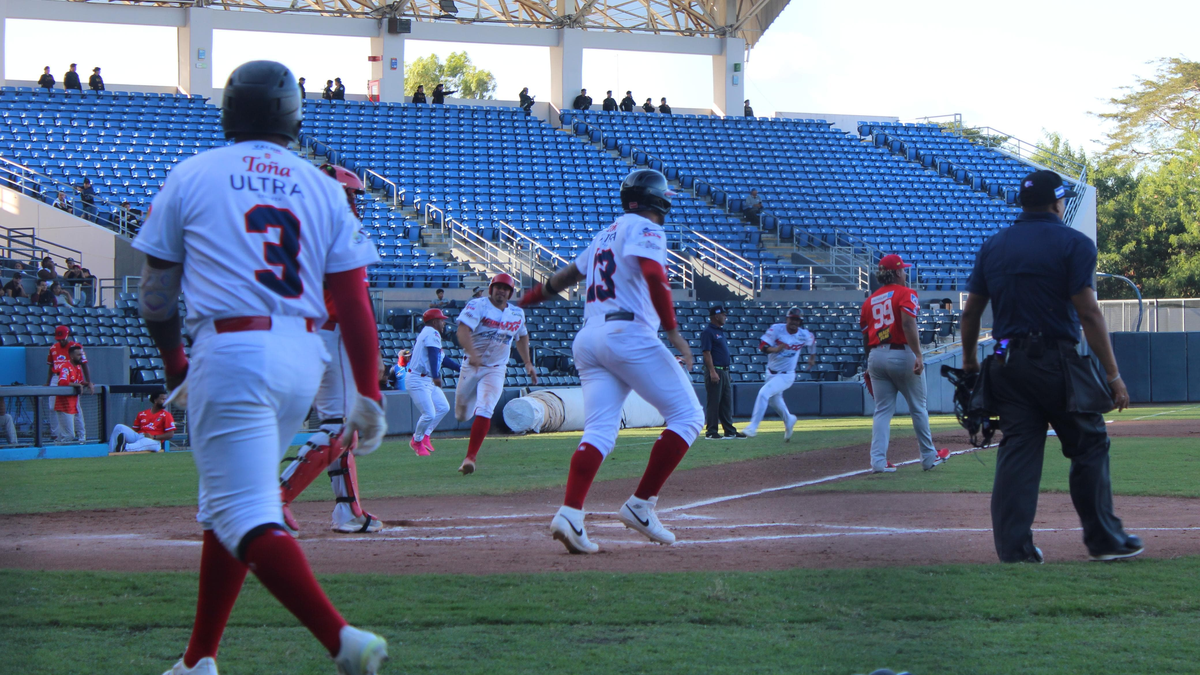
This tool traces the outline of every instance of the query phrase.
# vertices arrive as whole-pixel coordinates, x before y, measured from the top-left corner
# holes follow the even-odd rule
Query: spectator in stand
[[[452,301],[448,301],[444,299],[445,291],[442,287],[435,290],[436,299],[429,304],[429,308],[442,308],[447,307],[453,304]]]
[[[749,195],[746,199],[742,209],[742,214],[745,219],[756,227],[760,226],[763,207],[762,201],[758,194],[757,189],[751,189]]]
[[[82,346],[73,343],[69,349],[69,360],[59,363],[56,373],[58,378],[56,386],[69,386],[75,389],[75,394],[56,396],[54,406],[56,426],[56,438],[57,442],[80,441],[86,440],[86,433],[82,424],[76,425],[77,420],[83,420],[78,400],[79,394],[84,386],[84,378],[81,366]]]
[[[89,79],[89,88],[93,91],[97,92],[105,90],[104,82],[100,74],[101,68],[99,67],[95,67],[92,74]]]
[[[755,117],[754,112],[749,99],[744,101],[744,117]]]
[[[39,279],[34,293],[30,298],[31,304],[39,306],[57,306],[57,301],[49,288],[47,281]]]
[[[132,212],[130,205],[128,201],[122,201],[119,206],[116,215],[116,224],[123,230],[134,230],[138,224]]]
[[[322,93],[322,98],[325,100],[333,100],[333,94],[334,84],[333,80],[327,80],[327,84]]]
[[[60,190],[57,194],[57,197],[53,204],[53,207],[68,213],[73,213],[73,207],[65,192]]]
[[[22,281],[24,273],[19,270],[13,273],[10,281],[3,286],[3,295],[7,297],[20,298],[27,298],[28,295],[24,288]]]
[[[58,273],[53,258],[48,255],[42,259],[40,270],[39,268],[37,275],[39,280],[48,281],[52,281],[58,277]]]
[[[423,85],[418,85],[418,86],[412,97],[411,103],[418,103],[422,104],[427,103],[427,98],[424,89]]]
[[[672,112],[670,107],[667,103],[666,97],[660,99],[661,102],[658,108],[658,112],[662,114],[671,114]]]
[[[432,104],[437,105],[444,104],[445,97],[451,94],[457,93],[458,90],[445,90],[443,85],[439,83],[435,88],[432,94]]]
[[[70,293],[69,294],[59,281],[55,281],[50,284],[49,291],[55,299],[54,306],[57,306],[60,298],[62,302],[72,307],[74,306],[74,302]]]
[[[641,107],[644,112],[651,113],[655,112],[655,107],[652,102],[652,98],[647,98],[645,102]]]
[[[476,299],[484,297],[484,289],[481,287],[474,287],[473,292],[472,299]]]
[[[110,436],[109,442],[110,452],[158,452],[164,449],[163,442],[171,440],[175,433],[176,426],[172,415],[166,408],[167,392],[161,391],[151,396],[151,409],[141,411],[137,416],[132,427],[121,424],[115,425]]]
[[[15,445],[17,441],[16,429],[12,415],[7,412],[6,403],[6,399],[0,396],[0,427],[3,427],[6,433],[7,441],[9,445]]]
[[[627,91],[625,96],[621,101],[619,105],[620,110],[624,112],[633,112],[636,106],[636,104],[631,91]]]
[[[66,269],[61,278],[64,280],[68,280],[73,283],[82,278],[82,267],[72,258],[66,258]]]
[[[306,97],[306,93],[305,86],[306,80],[304,77],[300,77],[297,82],[301,97],[302,101]]]
[[[63,82],[65,90],[77,90],[82,92],[81,82],[78,74],[76,70],[77,64],[71,63],[68,73],[65,73]]]
[[[592,98],[587,95],[587,89],[581,89],[581,93],[573,100],[572,108],[576,110],[589,111],[592,104]]]
[[[53,89],[55,83],[55,79],[50,72],[50,67],[46,66],[43,73],[38,80],[38,86],[48,90]]]
[[[83,218],[91,222],[96,222],[95,190],[89,178],[84,177],[82,186],[79,190],[83,207]]]
[[[602,110],[606,112],[614,112],[618,110],[618,106],[617,101],[613,98],[612,91],[608,90],[605,98],[602,103]]]
[[[334,87],[332,93],[332,100],[345,100],[345,87],[340,79],[341,78],[334,78]]]
[[[949,298],[943,298],[940,302],[940,309],[949,311],[953,311],[953,301]]]
[[[525,112],[526,116],[531,116],[531,109],[534,104],[534,97],[528,94],[528,87],[524,87],[519,94],[520,106]]]

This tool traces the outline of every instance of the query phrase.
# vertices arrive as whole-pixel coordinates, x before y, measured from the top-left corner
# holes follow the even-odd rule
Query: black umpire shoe
[[[706,440],[723,440],[727,438],[719,434],[706,434],[705,437]]]
[[[1135,557],[1144,551],[1144,546],[1140,538],[1135,535],[1129,535],[1126,539],[1125,546],[1115,551],[1098,554],[1089,554],[1089,561],[1113,561]]]
[[[723,439],[744,439],[749,437],[745,434],[736,430],[732,433],[726,432]]]

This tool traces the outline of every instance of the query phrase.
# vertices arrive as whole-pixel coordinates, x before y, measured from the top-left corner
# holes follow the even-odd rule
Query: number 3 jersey
[[[771,347],[782,343],[787,347],[779,352],[769,354],[767,360],[767,369],[772,373],[791,373],[795,371],[800,353],[806,348],[809,354],[816,354],[815,337],[811,332],[801,326],[794,335],[788,332],[786,323],[780,323],[770,326],[760,340],[760,346]]]
[[[665,266],[667,246],[665,232],[661,226],[637,214],[625,214],[599,233],[575,261],[576,268],[586,275],[586,299],[584,321],[616,312],[632,312],[635,321],[646,325],[653,331],[658,332],[660,320],[651,300],[647,284],[637,258],[646,258]]]
[[[262,141],[250,141],[207,151],[179,163],[169,174],[132,246],[142,252],[171,262],[184,263],[182,286],[188,306],[188,324],[193,333],[204,320],[224,317],[281,315],[312,318],[322,322],[326,316],[323,288],[324,275],[353,269],[378,262],[376,251],[347,202],[342,186],[304,159],[277,145]]]
[[[908,287],[892,284],[880,288],[864,302],[860,316],[860,325],[863,331],[868,337],[868,344],[872,347],[882,344],[907,344],[907,340],[900,323],[899,312],[903,311],[914,317],[918,316],[918,308],[917,293]]]
[[[510,357],[512,345],[515,340],[528,334],[525,324],[524,310],[511,302],[502,310],[495,307],[487,297],[473,299],[467,303],[457,319],[458,323],[469,327],[472,331],[472,339],[475,350],[483,365],[494,366],[506,364]],[[414,351],[414,359],[418,358]]]

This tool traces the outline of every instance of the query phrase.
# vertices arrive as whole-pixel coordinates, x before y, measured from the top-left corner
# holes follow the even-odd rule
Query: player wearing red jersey
[[[56,439],[59,443],[78,439],[77,431],[75,427],[76,416],[79,414],[78,395],[83,387],[85,380],[81,366],[82,362],[82,346],[73,343],[68,349],[68,360],[57,362],[55,371],[57,380],[56,386],[73,386],[76,394],[56,396],[54,405],[55,415],[57,419],[57,432]]]
[[[47,386],[57,386],[57,369],[60,364],[69,361],[69,350],[71,346],[80,344],[70,339],[70,328],[64,325],[58,325],[55,330],[56,341],[51,345],[47,358],[48,371]],[[77,407],[77,411],[74,417],[74,431],[75,439],[81,441],[86,440],[86,431],[81,407]],[[93,392],[92,382],[87,362],[86,353],[81,351],[81,359],[80,366],[83,379],[82,383],[88,394]],[[51,433],[57,436],[58,415],[49,415]]]
[[[121,424],[115,425],[109,439],[110,452],[157,452],[163,449],[162,443],[173,438],[176,428],[173,416],[166,408],[167,393],[163,391],[151,396],[151,409],[140,411],[131,427]]]

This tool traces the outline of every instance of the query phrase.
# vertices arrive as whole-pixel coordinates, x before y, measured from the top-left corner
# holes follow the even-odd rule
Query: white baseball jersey
[[[148,255],[184,265],[182,288],[189,307],[188,323],[193,332],[206,319],[242,316],[298,316],[324,321],[326,313],[322,284],[325,274],[350,270],[378,262],[376,251],[347,202],[342,186],[305,160],[282,147],[263,141],[249,141],[204,152],[178,164],[170,173],[133,245]]]
[[[528,334],[525,324],[524,310],[512,303],[508,303],[504,310],[497,309],[486,296],[468,301],[458,318],[458,323],[465,325],[472,329],[472,343],[479,358],[486,367],[507,364],[514,340]],[[414,349],[413,359],[417,358]]]
[[[441,364],[429,364],[428,348],[432,347],[438,350],[440,355],[443,343],[441,334],[431,326],[425,326],[419,334],[412,349],[412,357],[408,365],[409,372],[434,377],[439,377]]]
[[[665,266],[667,245],[665,233],[661,226],[637,214],[625,214],[599,233],[574,262],[579,271],[586,274],[587,289],[584,321],[616,312],[632,312],[635,320],[648,326],[655,332],[659,330],[660,320],[651,300],[647,284],[637,258],[653,260]]]
[[[814,334],[802,327],[794,334],[788,332],[786,323],[771,325],[761,338],[760,344],[770,347],[783,343],[787,347],[779,352],[768,355],[767,368],[769,372],[780,373],[794,372],[802,349],[807,347],[810,354],[816,354]]]

